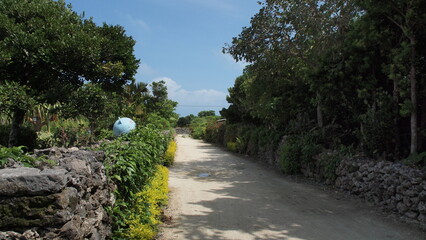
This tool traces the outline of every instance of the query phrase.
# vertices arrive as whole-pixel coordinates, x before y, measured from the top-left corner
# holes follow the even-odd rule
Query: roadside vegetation
[[[0,6],[0,168],[4,168],[12,161],[17,161],[28,167],[35,167],[40,163],[45,166],[54,163],[44,158],[33,158],[28,155],[36,148],[63,147],[83,147],[91,150],[95,143],[106,153],[105,165],[109,179],[117,185],[115,193],[116,203],[109,211],[113,221],[114,239],[151,239],[155,236],[162,212],[162,208],[167,202],[167,188],[168,170],[163,165],[172,165],[177,144],[173,141],[174,130],[178,119],[175,110],[177,103],[169,99],[165,82],[161,81],[148,84],[136,81],[134,77],[140,61],[133,54],[135,43],[122,26],[105,24],[98,26],[92,19],[76,13],[64,1],[42,0],[32,1],[10,0],[1,0]],[[112,132],[112,126],[119,117],[129,117],[136,122],[138,128],[127,135],[115,138]]]
[[[193,137],[221,144],[231,151],[262,157],[272,153],[279,154],[279,166],[284,173],[299,174],[302,166],[311,165],[318,161],[327,179],[333,180],[338,163],[345,156],[359,154],[380,160],[395,161],[421,168],[426,168],[426,87],[425,83],[426,29],[426,2],[409,0],[381,2],[373,1],[344,0],[322,1],[312,0],[298,1],[268,0],[261,3],[261,10],[254,15],[249,26],[224,47],[224,52],[233,56],[236,61],[245,61],[249,63],[241,76],[237,77],[226,98],[231,105],[220,112],[226,123],[214,119],[196,118],[190,123]]]
[[[168,176],[168,170],[162,165],[173,162],[174,151],[169,146],[173,145],[172,139],[173,135],[165,135],[149,127],[141,127],[111,142],[107,142],[100,147],[107,154],[106,164],[107,173],[117,186],[115,194],[116,202],[114,206],[110,211],[113,218],[114,239],[151,239],[155,236],[162,212],[161,209],[167,202],[167,198],[168,190],[167,186]]]

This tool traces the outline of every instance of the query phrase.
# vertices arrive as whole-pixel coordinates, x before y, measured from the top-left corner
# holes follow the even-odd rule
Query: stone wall
[[[0,169],[0,239],[107,239],[111,234],[110,219],[105,210],[106,206],[112,206],[114,200],[112,192],[115,188],[107,180],[103,164],[104,156],[102,152],[80,150],[76,148],[67,149],[59,148],[52,148],[43,150],[36,150],[35,155],[40,156],[45,155],[56,162],[57,166],[50,167],[42,163],[36,168],[26,168],[12,162],[8,168]]]
[[[338,162],[334,177],[330,178],[326,176],[326,171],[325,167],[328,163],[323,162],[332,157],[336,156],[336,152],[322,152],[311,165],[302,164],[301,172],[305,177],[334,186],[341,191],[360,196],[362,198],[377,205],[385,210],[396,213],[410,220],[417,221],[426,231],[426,170],[417,169],[397,163],[386,161],[378,161],[364,157],[359,157],[345,158]],[[280,167],[280,150],[286,143],[287,136],[284,136],[274,152],[260,152],[258,159],[279,169]]]
[[[410,219],[420,221],[424,226],[426,223],[426,172],[421,170],[412,168],[401,164],[384,161],[374,161],[364,158],[348,158],[342,160],[336,171],[337,177],[335,182],[335,186],[340,189],[362,197],[367,200],[372,202],[384,208],[398,213]]]

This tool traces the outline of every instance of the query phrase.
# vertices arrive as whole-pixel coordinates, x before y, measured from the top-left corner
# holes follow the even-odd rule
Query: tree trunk
[[[417,90],[416,71],[415,62],[416,58],[415,39],[416,38],[412,37],[410,39],[411,46],[410,63],[411,64],[410,69],[409,75],[411,90],[411,102],[412,106],[411,119],[411,140],[410,153],[413,154],[417,153],[418,147],[418,142],[417,127],[418,123],[417,114]]]
[[[420,120],[421,118],[420,125],[420,129],[426,129],[426,100],[424,97],[420,108]],[[426,136],[422,135],[421,135],[418,142],[418,151],[423,152],[421,151],[426,151]]]
[[[20,127],[23,122],[25,114],[25,111],[24,111],[20,109],[16,109],[13,114],[11,130],[10,129],[8,145],[10,147],[17,146],[20,134]]]
[[[399,107],[399,89],[397,80],[395,78],[394,83],[393,97],[394,101],[394,149],[394,159],[398,159],[400,155],[401,142],[400,133],[400,126]]]
[[[324,123],[323,122],[323,115],[321,107],[320,95],[318,91],[317,93],[317,97],[318,101],[317,106],[317,123],[319,128],[323,128]]]

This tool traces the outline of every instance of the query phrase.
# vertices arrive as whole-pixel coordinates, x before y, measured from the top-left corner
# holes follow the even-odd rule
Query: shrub
[[[23,147],[24,146],[14,147],[9,148],[5,147],[0,147],[0,168],[4,168],[7,163],[8,163],[11,158],[15,161],[20,162],[26,167],[37,167],[39,163],[40,164],[44,165],[46,164],[52,166],[56,164],[54,161],[41,157],[36,158],[29,156],[25,153],[23,149]]]
[[[168,184],[168,168],[158,165],[156,166],[156,172],[148,184],[146,184],[142,191],[138,192],[135,196],[136,201],[131,215],[125,222],[130,226],[125,236],[129,239],[153,239],[158,231],[157,226],[161,223],[160,218],[162,211],[162,207],[167,204]]]
[[[147,127],[139,127],[133,131],[101,146],[101,149],[105,151],[107,157],[105,163],[107,174],[112,181],[117,185],[117,189],[115,193],[116,201],[115,205],[108,211],[113,219],[113,227],[114,237],[121,239],[127,239],[126,237],[130,228],[130,224],[136,224],[135,219],[135,209],[139,203],[138,199],[142,197],[138,193],[143,192],[147,185],[155,174],[158,169],[157,165],[162,164],[164,155],[171,138],[162,134],[158,131]],[[149,215],[142,215],[137,217],[141,224],[149,223],[144,220],[149,216],[150,212],[143,212]]]
[[[287,174],[295,174],[300,173],[301,164],[300,160],[301,156],[301,149],[299,145],[298,147],[297,141],[293,138],[289,137],[286,142],[283,146],[280,152],[280,167],[283,172]]]
[[[227,148],[228,150],[233,152],[237,152],[237,143],[235,142],[228,142],[227,144]]]
[[[218,122],[214,119],[208,121],[206,127],[203,139],[204,140],[208,142],[217,143],[222,143],[223,139],[223,136],[225,132],[225,123],[223,122]]]
[[[237,138],[236,137],[237,148],[238,152],[244,154],[247,152],[248,145],[249,139],[250,141],[251,132],[253,129],[253,127],[251,126],[245,125],[241,125],[238,127]]]
[[[41,131],[37,133],[37,148],[48,148],[54,145],[55,144],[55,140],[53,136],[53,133],[44,131]]]
[[[240,127],[236,124],[230,124],[226,126],[226,128],[225,133],[223,137],[224,139],[224,143],[233,142],[235,142],[238,135],[238,127]]]
[[[80,119],[69,119],[56,122],[52,129],[53,135],[54,141],[55,141],[54,145],[66,147],[77,146],[83,146],[87,145],[92,142],[94,137],[87,121]]]
[[[165,166],[169,166],[173,165],[175,156],[175,153],[177,149],[177,145],[176,141],[170,141],[170,142],[164,156],[164,164]]]
[[[355,152],[352,146],[350,146],[340,145],[336,151],[329,152],[324,152],[318,155],[320,163],[321,172],[324,178],[333,182],[337,179],[336,170],[340,164],[340,163],[345,157],[349,157],[354,155]]]
[[[336,170],[340,163],[343,158],[343,154],[342,156],[339,152],[333,152],[331,153],[324,153],[320,154],[319,159],[320,157],[320,162],[322,170],[322,173],[325,179],[329,180],[333,182],[337,179]]]
[[[257,155],[258,151],[259,132],[259,129],[257,128],[251,131],[250,130],[250,134],[249,139],[247,145],[247,151],[246,153],[253,156]]]
[[[307,133],[300,135],[295,135],[288,137],[280,152],[280,166],[282,171],[288,174],[296,174],[300,173],[302,163],[308,166],[312,166],[314,163],[314,156],[320,153],[322,147],[317,143],[315,139],[317,139],[315,135],[311,133]]]
[[[100,130],[100,131],[96,138],[98,140],[102,140],[106,139],[110,140],[114,139],[114,136],[112,128],[110,129],[104,129]]]

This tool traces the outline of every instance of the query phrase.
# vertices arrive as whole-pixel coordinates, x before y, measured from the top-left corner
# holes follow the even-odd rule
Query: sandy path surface
[[[172,216],[171,222],[163,226],[159,236],[160,240],[181,239],[193,239],[208,240],[231,239],[248,240],[252,239],[325,240],[367,240],[396,239],[407,240],[426,239],[426,234],[418,230],[382,217],[374,210],[359,201],[349,200],[340,200],[315,186],[303,183],[294,182],[269,169],[252,161],[224,151],[212,145],[187,137],[177,136],[178,148],[176,155],[175,164],[170,170],[170,203],[165,215]]]

